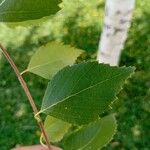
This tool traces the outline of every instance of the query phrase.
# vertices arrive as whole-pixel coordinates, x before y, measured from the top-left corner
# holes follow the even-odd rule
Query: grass
[[[119,95],[120,101],[116,102],[114,110],[117,116],[118,122],[118,131],[113,141],[104,149],[109,150],[150,150],[150,125],[149,121],[150,111],[150,58],[150,30],[149,25],[150,11],[149,13],[150,6],[148,0],[143,1],[137,0],[137,7],[134,16],[132,26],[129,32],[129,36],[122,54],[120,65],[135,66],[137,69],[135,74],[130,80]],[[60,24],[56,24],[53,28],[58,27],[59,32],[55,29],[51,29],[49,34],[45,34],[45,25],[47,30],[51,26],[51,22],[49,22],[43,26],[25,29],[23,28],[18,28],[14,30],[10,29],[3,25],[0,30],[0,39],[5,43],[18,66],[21,71],[25,69],[34,50],[37,47],[41,44],[53,39],[64,41],[66,43],[70,43],[75,46],[86,50],[87,51],[92,51],[96,50],[99,37],[101,19],[99,23],[95,17],[89,24],[87,17],[89,14],[83,15],[86,10],[84,6],[81,14],[77,17],[74,11],[64,19],[65,21]],[[40,132],[34,119],[32,111],[17,79],[11,68],[4,58],[0,59],[0,150],[8,150],[18,145],[29,145],[39,143]],[[47,81],[32,74],[26,74],[24,76],[38,106],[39,107],[46,87]],[[102,5],[98,5],[98,9],[94,9],[97,11],[103,8],[103,2]],[[82,21],[83,19],[82,25],[77,22]],[[83,22],[88,22],[87,25]],[[101,16],[97,16],[98,19]],[[73,19],[74,16],[77,19]],[[60,32],[65,30],[65,32]],[[61,34],[61,36],[57,35]]]

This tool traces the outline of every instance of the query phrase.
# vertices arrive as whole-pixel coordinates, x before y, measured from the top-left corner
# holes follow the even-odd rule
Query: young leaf
[[[117,126],[115,117],[113,116],[115,115],[109,115],[97,121],[96,122],[84,127],[73,133],[68,137],[66,139],[65,138],[63,143],[64,147],[64,150],[97,150],[101,149],[101,148],[109,143],[112,139],[116,131]]]
[[[64,67],[68,65],[72,65],[75,61],[78,56],[82,53],[82,51],[59,43],[54,42],[50,42],[52,43],[49,43],[45,46],[40,47],[37,52],[33,55],[29,64],[27,70],[25,70],[25,72],[28,71],[38,75],[42,77],[47,79],[51,79],[54,74]]]
[[[63,121],[50,116],[47,116],[47,117],[44,124],[45,129],[48,136],[51,142],[56,142],[60,141],[67,132],[68,130],[71,126],[72,125],[68,123]]]
[[[48,85],[43,101],[41,111],[42,112],[71,123],[80,125],[89,123],[98,119],[99,114],[103,113],[109,106],[114,99],[115,101],[116,95],[121,89],[126,79],[133,73],[134,69],[133,67],[111,67],[108,65],[103,64],[99,64],[96,62],[88,62],[75,65],[66,67],[57,73]]]
[[[39,19],[46,16],[49,16],[56,13],[60,9],[58,5],[61,1],[62,0],[4,0],[0,2],[0,22],[20,22],[24,21],[31,20]]]

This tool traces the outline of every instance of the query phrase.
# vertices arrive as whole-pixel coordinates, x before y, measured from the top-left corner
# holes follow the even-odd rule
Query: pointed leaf
[[[50,42],[52,43],[49,43],[45,46],[40,47],[37,51],[32,57],[27,69],[25,72],[28,71],[38,75],[42,77],[47,79],[51,79],[53,75],[59,71],[59,70],[68,65],[72,65],[75,61],[78,56],[82,53],[82,51],[71,47],[69,46],[54,42]]]
[[[62,0],[4,0],[0,2],[0,22],[20,22],[24,21],[31,20],[39,19],[46,16],[49,16],[56,13],[60,9],[58,5],[61,1]]]
[[[109,143],[112,139],[116,131],[117,126],[116,121],[114,115],[110,115],[101,119],[96,122],[84,127],[77,131],[73,133],[68,137],[64,140],[64,150],[97,150],[101,149],[101,148]]]
[[[48,136],[51,142],[57,142],[61,140],[67,132],[68,130],[71,126],[72,125],[68,123],[56,118],[49,116],[47,116],[47,117],[44,124],[45,129]]]
[[[68,122],[75,124],[86,124],[95,120],[98,119],[99,114],[104,112],[109,106],[114,99],[115,101],[116,95],[121,89],[126,79],[133,73],[134,69],[133,67],[111,67],[108,65],[103,64],[99,64],[96,62],[86,62],[88,63],[83,63],[76,65],[66,67],[57,73],[52,80],[48,85],[43,101],[41,111],[45,113]]]

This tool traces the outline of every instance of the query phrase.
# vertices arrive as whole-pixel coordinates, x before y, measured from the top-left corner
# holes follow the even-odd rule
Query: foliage
[[[48,79],[52,78],[49,84],[44,97],[41,110],[39,113],[35,111],[36,107],[32,107],[34,112],[40,114],[42,111],[48,115],[56,117],[57,118],[52,120],[46,120],[45,123],[46,131],[51,132],[46,134],[50,135],[52,130],[56,129],[54,135],[53,140],[59,141],[63,136],[66,132],[70,126],[68,124],[70,123],[77,126],[77,128],[80,128],[79,124],[80,125],[92,123],[90,124],[92,125],[83,127],[77,132],[75,134],[74,140],[72,140],[72,136],[70,133],[70,138],[67,139],[67,143],[71,144],[65,144],[63,148],[68,149],[74,147],[71,145],[78,144],[77,149],[87,149],[88,145],[90,145],[90,149],[99,149],[109,142],[116,130],[116,123],[115,119],[111,120],[107,120],[109,117],[99,119],[99,115],[109,108],[111,103],[115,100],[116,96],[121,89],[123,84],[128,77],[134,72],[134,68],[128,67],[123,67],[121,68],[117,67],[113,67],[95,62],[81,63],[63,68],[63,66],[73,64],[75,55],[76,57],[82,52],[76,51],[72,48],[55,43],[51,43],[45,47],[41,47],[41,48],[34,56],[31,61],[27,70],[39,75]],[[26,1],[18,0],[7,1],[3,0],[0,5],[0,15],[1,21],[6,22],[19,22],[23,21],[39,19],[41,18],[57,12],[58,8],[59,1]],[[92,141],[82,141],[82,139],[79,143],[76,143],[77,139],[84,136],[85,134],[88,139],[92,138]],[[60,123],[64,124],[65,130],[60,130]],[[63,49],[62,55],[56,55],[56,51],[60,51]],[[107,123],[108,123],[112,126],[109,129]],[[44,131],[41,136],[45,137]],[[56,73],[61,67],[63,69]],[[18,79],[23,87],[22,81]],[[24,93],[28,96],[28,91]],[[45,130],[41,126],[41,131]],[[101,127],[104,130],[101,133]],[[99,143],[99,138],[101,139],[101,143]],[[29,98],[30,104],[35,102],[31,102]],[[98,129],[93,132],[96,127]],[[69,54],[71,55],[67,55],[69,50]],[[60,121],[56,119],[58,119],[62,119]],[[67,123],[63,123],[64,120]],[[11,67],[13,65],[10,63]]]
[[[134,18],[132,27],[129,33],[129,40],[127,41],[125,51],[123,52],[121,64],[133,65],[137,67],[137,71],[133,78],[121,93],[119,97],[122,101],[122,103],[118,102],[115,107],[117,112],[118,127],[119,131],[110,145],[106,149],[140,149],[147,150],[150,148],[149,141],[150,141],[149,136],[149,96],[149,80],[150,76],[149,71],[149,60],[150,52],[148,43],[149,43],[149,14],[148,12],[149,8],[148,1],[142,1],[138,0],[138,3]],[[0,30],[1,41],[3,40],[9,48],[10,52],[14,57],[21,70],[23,70],[29,60],[29,58],[33,52],[27,50],[32,50],[44,42],[45,43],[51,39],[64,40],[68,43],[71,43],[75,46],[89,51],[96,50],[96,46],[99,38],[100,24],[95,24],[93,27],[91,24],[83,27],[78,26],[78,21],[82,16],[83,21],[89,14],[90,6],[87,8],[86,6],[82,8],[88,13],[78,15],[75,20],[71,15],[63,20],[61,21],[56,19],[56,24],[53,20],[39,27],[26,29],[20,27],[14,30],[10,29],[3,25],[2,24]],[[39,132],[35,125],[35,121],[32,118],[32,114],[30,108],[26,102],[26,98],[22,92],[20,92],[20,87],[18,83],[13,81],[16,80],[8,65],[3,59],[0,64],[1,72],[0,81],[1,79],[0,94],[0,106],[1,104],[0,113],[0,125],[1,127],[0,146],[2,150],[10,149],[11,148],[18,144],[23,144],[27,145],[35,143],[38,141]],[[31,89],[32,93],[36,93],[33,97],[40,106],[42,96],[47,83],[39,78],[34,79],[33,75],[28,75],[26,78]],[[95,16],[93,20],[89,18],[85,19],[86,24],[92,20],[94,22],[99,22],[99,16]],[[69,18],[72,19],[72,24],[68,24]],[[66,26],[69,30],[69,32],[65,32]],[[56,30],[58,25],[61,30]],[[94,9],[98,13],[100,9]],[[74,43],[72,39],[78,39]],[[23,46],[28,44],[27,49]],[[72,14],[77,14],[75,10]],[[22,40],[22,42],[18,42],[18,40]],[[16,50],[12,50],[15,46]],[[5,102],[1,100],[5,98]],[[64,35],[69,38],[64,38]],[[65,19],[65,25],[63,24]],[[15,35],[17,30],[17,36]],[[67,34],[71,32],[71,35]],[[68,4],[68,9],[70,4]],[[91,11],[90,15],[92,15]]]
[[[109,115],[107,116],[106,116],[101,119],[100,119],[93,123],[86,126],[82,127],[78,130],[74,132],[64,140],[63,145],[64,143],[64,149],[69,150],[78,150],[76,149],[85,150],[93,150],[100,149],[105,145],[107,145],[109,141],[111,141],[112,138],[115,132],[117,125],[114,115]],[[104,137],[104,135],[108,135]],[[72,142],[73,141],[75,142]]]
[[[80,63],[72,66],[68,66],[59,71],[50,81],[44,97],[41,110],[39,113],[45,112],[48,115],[50,115],[57,118],[54,120],[46,120],[45,125],[48,132],[49,137],[51,137],[50,134],[51,132],[53,141],[57,141],[61,140],[70,126],[68,123],[75,124],[77,128],[81,128],[77,125],[88,124],[99,119],[99,115],[111,106],[109,105],[114,101],[124,82],[135,69],[131,67],[126,68],[126,67],[119,68],[117,67],[111,67],[107,65],[101,64],[96,63],[98,62],[89,62],[87,63]],[[93,141],[97,145],[96,150],[108,143],[114,134],[116,126],[114,123],[114,128],[110,128],[110,133],[102,135],[100,132],[97,138],[97,131],[92,134],[95,138]],[[42,66],[44,62],[39,60],[47,60],[47,53],[42,53],[34,55],[34,63],[38,61],[38,66]],[[60,45],[55,43],[49,43],[49,50],[54,49],[58,49]],[[45,75],[45,71],[40,69],[35,72],[41,76]],[[61,55],[57,57],[56,56],[55,61],[58,62],[61,58],[63,62],[65,60]],[[91,136],[88,134],[89,126],[87,131],[85,126],[85,130],[83,134],[86,134],[86,138]],[[60,123],[64,124],[65,130],[60,131]],[[69,48],[68,46],[63,46],[63,49],[69,49],[70,51],[74,51],[73,48]],[[98,144],[100,142],[96,139],[101,136],[102,143]],[[51,61],[55,55],[48,55]],[[101,125],[98,120],[96,124],[97,128],[98,128],[97,124],[98,123],[100,129]],[[103,120],[105,123],[105,119],[101,118],[100,121],[103,125]],[[66,55],[66,61],[70,56],[71,55]],[[77,137],[81,135],[80,133],[76,132]],[[64,145],[65,150],[70,147]],[[54,68],[56,68],[52,64],[50,69]],[[83,143],[81,147],[87,144],[83,141]],[[70,143],[74,144],[71,139]],[[52,129],[55,129],[55,131],[52,132]],[[91,148],[93,148],[92,144],[91,142]],[[62,120],[56,120],[60,118]],[[95,124],[91,124],[91,125],[95,126]],[[57,135],[55,138],[53,135]],[[48,50],[46,47],[46,52]],[[63,139],[62,142],[65,140]]]
[[[53,118],[55,117],[47,116],[44,123],[44,126],[46,130],[46,132],[48,135],[49,139],[51,139],[51,142],[58,142],[62,140],[64,136],[68,131],[71,126],[72,125],[59,119]]]
[[[44,46],[40,47],[37,51],[32,57],[28,66],[27,71],[26,69],[23,73],[27,72],[31,72],[45,78],[50,80],[53,76],[55,74],[61,69],[67,65],[72,65],[80,54],[84,51],[76,49],[69,47],[71,46],[64,46],[63,44],[54,42],[53,43],[51,42]]]
[[[66,67],[57,73],[49,83],[42,103],[42,107],[40,112],[44,112],[47,114],[63,120],[73,124],[81,125],[83,124],[87,124],[98,119],[99,115],[109,108],[110,104],[114,101],[124,82],[135,69],[131,67],[126,68],[124,67],[120,68],[116,67],[111,67],[107,65],[101,64],[96,63],[98,62],[89,62],[87,63],[81,63],[77,65],[69,66]]]
[[[22,28],[19,29],[20,33],[20,39],[22,36],[21,32],[22,33],[26,32],[27,34],[30,33],[29,37],[25,35],[25,37],[23,36],[26,39],[30,38],[27,43],[23,43],[24,45],[26,44],[31,45],[33,44],[37,46],[44,44],[54,39],[73,46],[85,50],[89,52],[93,52],[96,51],[99,39],[99,34],[101,30],[102,21],[103,17],[103,12],[104,4],[103,0],[93,0],[95,1],[87,0],[80,0],[80,6],[78,0],[64,0],[62,4],[61,5],[62,8],[61,13],[59,13],[53,17],[48,21],[45,22],[38,27]],[[8,34],[9,42],[14,45],[18,45],[18,43],[13,38],[11,41]],[[3,39],[5,39],[7,34],[5,33],[4,32],[0,39],[5,42]],[[14,29],[10,30],[5,27],[9,31],[10,35],[14,33],[15,35],[15,33]]]
[[[25,0],[27,1],[21,0],[3,0],[0,4],[0,21],[3,22],[20,22],[30,20],[39,19],[46,16],[50,16],[51,14],[55,14],[59,9],[58,4],[62,1],[60,0],[48,0],[50,1],[44,0]]]

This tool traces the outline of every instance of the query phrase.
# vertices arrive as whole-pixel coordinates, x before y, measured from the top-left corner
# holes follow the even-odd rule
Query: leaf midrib
[[[101,128],[102,124],[101,121],[99,124],[101,125],[99,129],[98,130],[97,134],[94,136],[93,135],[93,139],[92,137],[90,141],[89,139],[89,142],[80,149],[78,150],[82,150],[91,143],[92,143],[95,138],[96,136],[97,138],[97,135],[101,132]],[[114,115],[113,118],[115,122],[115,124],[116,126],[116,121],[114,118]],[[111,136],[113,137],[115,133]],[[114,131],[116,130],[116,127],[115,125],[115,130]],[[109,141],[112,139],[111,137]],[[103,118],[102,117],[102,119],[103,119]],[[109,143],[109,142],[108,141],[108,143]]]
[[[92,142],[99,133],[100,132],[100,128],[98,129],[97,130],[97,131],[95,135],[95,136],[92,137],[86,145],[82,146],[79,150],[82,150],[88,145]]]
[[[101,131],[101,128],[102,124],[103,123],[99,122],[100,128],[98,128],[96,134],[89,140],[87,144],[78,149],[79,150],[84,150],[85,147],[92,143],[97,136]],[[115,120],[114,117],[115,116],[112,116],[114,120],[115,121],[115,126],[116,125],[116,118]],[[110,139],[109,141],[111,141],[112,137],[114,136],[115,132],[114,133]],[[116,126],[115,127],[115,130],[113,131],[116,131]],[[99,121],[101,121],[100,119]],[[103,119],[103,118],[102,117],[102,119]],[[108,143],[109,143],[109,142],[108,141]]]
[[[26,71],[31,71],[39,68],[47,65],[53,63],[57,62],[59,61],[55,61],[51,62],[44,63],[41,65],[37,65],[34,67],[30,67],[30,66],[29,64],[29,68],[24,71],[28,72]],[[61,61],[63,60],[58,60]]]
[[[104,81],[100,81],[100,82],[94,85],[88,87],[76,93],[72,94],[69,96],[54,104],[53,104],[50,106],[44,109],[40,110],[39,114],[40,113],[41,113],[55,106],[60,103],[64,102],[66,100],[79,94],[94,87],[98,85],[108,81],[121,75],[127,73],[125,72],[123,73],[121,73],[117,75],[112,77],[113,78],[105,79]],[[118,90],[118,92],[119,92],[119,91]],[[116,94],[116,93],[115,92],[115,94]]]

